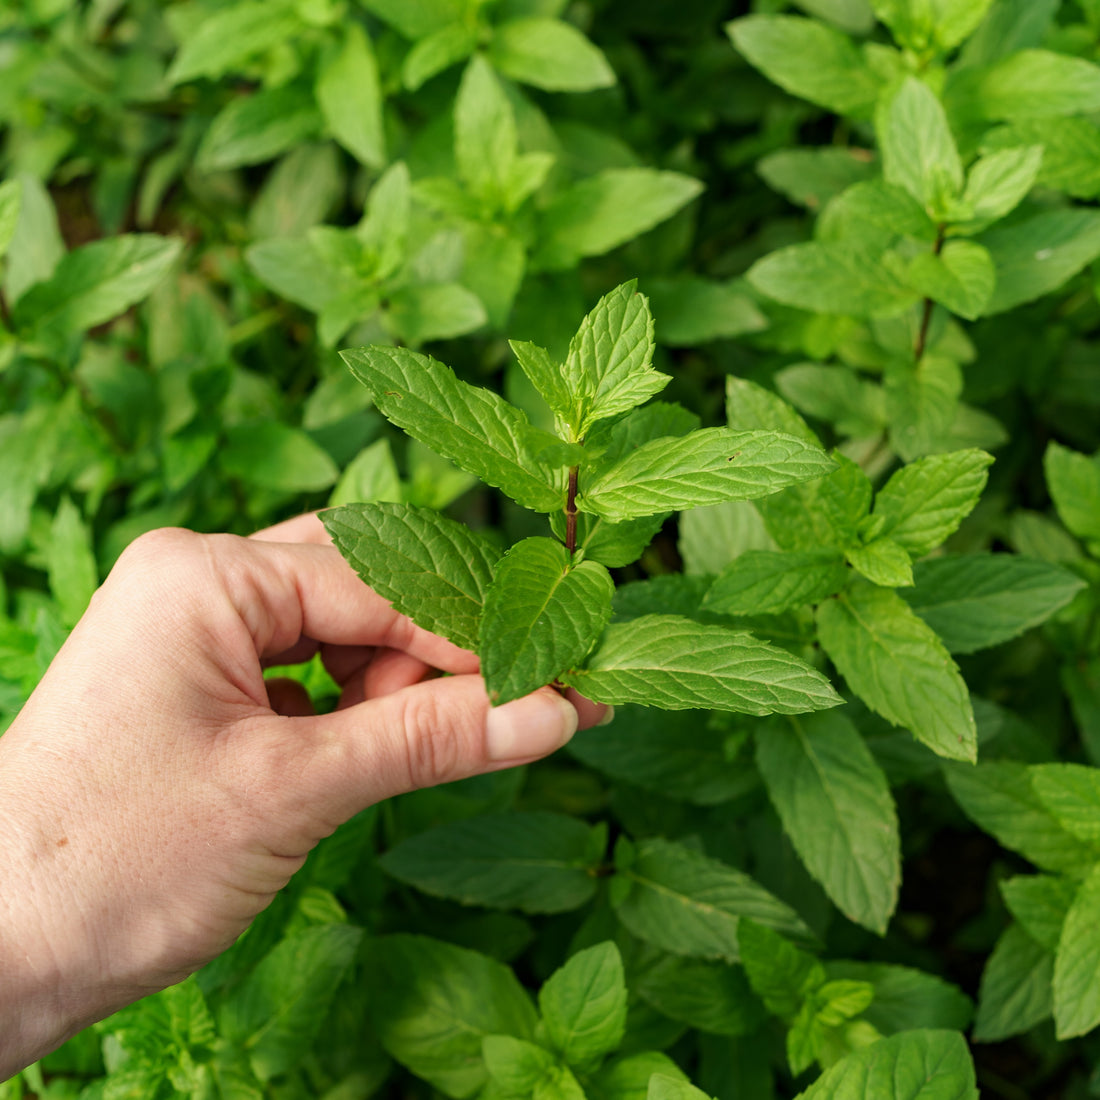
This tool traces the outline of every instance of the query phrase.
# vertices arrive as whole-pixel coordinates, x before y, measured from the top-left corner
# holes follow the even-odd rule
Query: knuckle
[[[467,755],[462,744],[462,731],[470,725],[437,695],[420,693],[406,701],[402,725],[405,738],[409,784],[414,789],[431,786],[458,778],[465,773],[460,766]]]

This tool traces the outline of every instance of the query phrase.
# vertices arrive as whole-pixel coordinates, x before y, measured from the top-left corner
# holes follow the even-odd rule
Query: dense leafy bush
[[[633,1100],[974,1097],[1100,1096],[1100,431],[1096,261],[1100,256],[1100,3],[1089,0],[759,0],[751,5],[647,0],[25,0],[0,12],[0,456],[0,729],[16,712],[125,544],[166,523],[242,532],[319,507],[344,552],[397,606],[482,652],[490,687],[502,700],[559,677],[620,706],[616,719],[542,764],[405,796],[367,810],[319,847],[290,886],[227,954],[190,979],[103,1022],[5,1086],[0,1096],[364,1098],[375,1094]],[[398,529],[429,578],[463,565],[469,586],[448,611],[401,586],[378,549]],[[323,707],[332,687],[315,664],[294,670]],[[577,630],[539,631],[542,606]]]

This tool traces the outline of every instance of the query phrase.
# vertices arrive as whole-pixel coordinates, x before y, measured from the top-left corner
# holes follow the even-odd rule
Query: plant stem
[[[578,485],[579,466],[575,465],[569,468],[566,510],[566,539],[565,543],[568,554],[572,557],[576,548],[577,517],[576,500]]]
[[[918,366],[925,353],[928,334],[935,302],[929,297],[925,297],[924,302],[923,314],[914,350],[916,362]],[[940,256],[944,243],[946,227],[942,222],[937,229],[937,236],[932,255]]]

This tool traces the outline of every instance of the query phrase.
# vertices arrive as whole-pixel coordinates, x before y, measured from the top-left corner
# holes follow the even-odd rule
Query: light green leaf
[[[321,514],[324,523],[339,550],[368,585],[425,629],[441,634],[465,649],[476,650],[482,609],[497,554],[487,539],[468,527],[428,509],[406,505],[378,502],[346,505]]]
[[[621,285],[603,297],[585,318],[571,342],[566,360],[561,370],[564,387],[570,395],[570,407],[566,418],[573,431],[573,439],[582,439],[594,422],[628,412],[664,388],[671,377],[653,370],[651,365],[654,348],[653,320],[646,297],[636,291],[636,280]]]
[[[851,690],[872,709],[894,724],[908,728],[915,737],[943,757],[971,761],[977,758],[977,733],[967,688],[958,669],[934,632],[891,590],[860,583],[818,607],[817,618],[820,644],[845,678]]]
[[[382,96],[376,59],[370,41],[359,24],[350,21],[346,26],[341,47],[323,59],[318,71],[315,92],[327,129],[337,141],[363,164],[376,169],[385,165],[386,153],[382,113]]]
[[[493,70],[482,56],[475,55],[465,69],[455,102],[455,158],[459,176],[465,185],[477,196],[491,203],[501,203],[517,156],[517,134],[514,110]]]
[[[921,253],[914,257],[909,266],[909,281],[920,294],[941,304],[954,313],[968,320],[974,320],[981,316],[991,301],[996,281],[996,271],[992,257],[986,248],[972,241],[955,240],[946,242],[938,255],[930,252]]]
[[[1067,831],[1091,846],[1100,846],[1100,769],[1072,763],[1033,765],[1030,772],[1034,790],[1047,809]]]
[[[739,555],[750,550],[776,550],[777,545],[765,528],[762,518],[751,501],[731,501],[723,504],[693,509],[680,515],[678,549],[684,563],[685,575],[700,576],[718,573]]]
[[[1040,146],[1043,150],[1038,182],[1077,198],[1090,199],[1100,194],[1100,128],[1088,118],[1067,117],[1063,118],[1019,119],[1010,124],[990,131],[983,142],[983,150],[1015,150]]]
[[[873,108],[881,85],[879,77],[849,37],[814,20],[782,15],[751,15],[726,24],[725,28],[737,49],[770,79],[791,94],[841,114],[868,117]]]
[[[487,1070],[493,1081],[506,1095],[529,1095],[547,1078],[558,1063],[554,1055],[544,1047],[528,1041],[505,1035],[488,1035],[482,1039],[482,1052]]]
[[[360,0],[362,6],[396,29],[400,34],[409,39],[420,39],[462,18],[466,9],[463,0]]]
[[[835,464],[822,450],[790,436],[765,432],[739,432],[724,428],[708,428],[674,440],[663,439],[644,444],[612,466],[583,483],[576,503],[581,510],[601,515],[615,522],[639,516],[733,500],[745,500],[767,495],[796,482],[819,477],[829,472]]]
[[[770,253],[755,263],[746,274],[748,281],[760,292],[785,304],[810,311],[860,317],[886,316],[902,312],[917,301],[917,293],[902,283],[894,272],[883,263],[879,255],[857,242],[845,241],[815,242],[786,246]]]
[[[186,38],[165,77],[170,84],[179,84],[202,77],[216,79],[241,68],[253,59],[292,37],[301,27],[300,19],[292,7],[246,0],[208,13],[195,25],[195,32]]]
[[[1053,983],[1053,1008],[1058,1040],[1064,1040],[1088,1033],[1100,1024],[1100,863],[1084,879],[1066,916],[1056,954]]]
[[[845,436],[861,437],[874,435],[886,426],[885,400],[881,387],[864,379],[854,371],[840,365],[822,365],[810,363],[798,363],[778,371],[773,378],[779,392],[803,413],[834,425],[838,433]]]
[[[340,353],[354,375],[369,389],[377,409],[401,429],[482,480],[503,490],[525,507],[544,512],[560,510],[565,504],[564,471],[543,463],[534,457],[557,439],[532,427],[523,413],[492,391],[460,381],[450,368],[426,356],[406,349],[374,345]]]
[[[644,285],[657,321],[656,339],[664,346],[692,346],[722,338],[737,336],[766,329],[768,325],[767,319],[744,289],[739,280],[713,281],[691,276],[673,278],[647,278]]]
[[[222,171],[271,160],[316,135],[321,128],[322,119],[311,94],[296,85],[285,85],[281,87],[262,90],[250,95],[233,97],[209,125],[196,155],[196,168],[202,172]]]
[[[687,1078],[677,1065],[666,1055],[657,1051],[650,1050],[610,1060],[595,1073],[588,1076],[586,1083],[586,1095],[592,1100],[648,1100],[648,1090],[655,1076],[670,1077],[674,1080],[687,1083]]]
[[[741,958],[749,983],[762,1000],[769,1013],[789,1022],[798,1014],[806,999],[825,983],[825,973],[821,964],[814,956],[799,948],[772,929],[752,920],[744,920],[738,926],[738,939]]]
[[[559,19],[532,16],[507,20],[497,25],[489,45],[488,57],[496,69],[515,80],[549,91],[587,91],[616,84],[615,73],[601,51],[575,27]]]
[[[989,251],[994,261],[997,281],[993,296],[984,313],[988,315],[1003,312],[1057,290],[1100,255],[1100,211],[1077,208],[1047,211],[1003,227],[996,227],[981,235],[980,241]]]
[[[865,1020],[885,1035],[920,1028],[942,1028],[962,1031],[970,1025],[974,1010],[971,1000],[956,986],[930,973],[910,967],[884,963],[869,963],[835,960],[824,963],[829,980],[845,979],[868,983],[874,988],[874,1000],[862,1015]]]
[[[958,151],[943,108],[935,94],[922,80],[909,76],[894,94],[881,103],[876,114],[876,128],[886,182],[903,188],[935,216],[939,216],[948,202],[962,191],[964,178]]]
[[[657,837],[641,841],[636,848],[621,840],[616,849],[616,877],[611,899],[620,920],[634,935],[674,954],[739,962],[738,929],[742,916],[805,941],[813,938],[797,914],[742,872],[680,844]]]
[[[931,626],[951,653],[970,653],[999,644],[1047,620],[1077,594],[1085,584],[1078,575],[1060,566],[1020,556],[1003,554],[974,554],[939,557],[918,563],[914,569],[914,588],[901,594],[912,609]]]
[[[218,463],[225,473],[246,483],[285,492],[307,492],[327,488],[336,482],[339,472],[331,457],[305,432],[299,428],[273,421],[254,421],[231,426],[226,432],[224,444],[217,452]]]
[[[727,374],[726,381],[726,405],[727,427],[741,431],[771,431],[793,436],[815,447],[821,446],[819,439],[798,413],[777,394],[750,380]]]
[[[876,496],[873,515],[882,517],[883,525],[880,534],[891,538],[915,558],[924,556],[950,536],[976,505],[987,480],[987,470],[994,460],[991,456],[977,448],[925,457],[905,466],[894,474]]]
[[[669,218],[702,193],[703,183],[685,174],[640,167],[606,169],[556,193],[541,213],[538,244],[533,261],[540,267],[556,270],[573,267],[582,257],[600,255],[638,236]]]
[[[960,414],[963,377],[959,364],[946,356],[926,352],[918,363],[902,358],[893,359],[886,367],[884,392],[890,445],[904,461],[909,462],[928,455],[937,455],[955,448],[951,432]]]
[[[593,1062],[617,1049],[623,1037],[627,1013],[627,996],[622,959],[614,942],[604,942],[576,953],[547,979],[539,992],[538,1001],[543,1023],[551,1043],[569,1065],[580,1066]]]
[[[482,1041],[486,1035],[504,1034],[531,1041],[538,1018],[531,1000],[509,967],[485,955],[423,936],[399,934],[374,939],[367,957],[366,981],[372,992],[371,1007],[376,1033],[390,1056],[455,1100],[464,1100],[480,1091],[489,1079],[482,1055]]]
[[[22,185],[18,179],[10,179],[0,184],[0,261],[5,256],[11,243],[17,227],[22,200]]]
[[[686,1081],[679,1078],[659,1073],[655,1073],[650,1077],[646,1100],[710,1100],[708,1094]]]
[[[305,928],[281,941],[230,993],[220,1008],[220,1035],[245,1052],[257,1077],[265,1081],[292,1070],[312,1048],[341,979],[351,965],[363,936],[363,930],[349,925],[328,923]]]
[[[999,150],[981,157],[970,170],[961,204],[970,211],[970,217],[962,228],[968,229],[976,223],[982,226],[1000,219],[1016,208],[1032,189],[1043,165],[1044,149],[1042,144]]]
[[[1053,953],[1034,941],[1020,926],[1013,924],[1008,927],[998,940],[985,965],[979,991],[979,1002],[973,1035],[975,1042],[997,1042],[1027,1031],[1050,1016],[1053,1008],[1052,985],[1055,959]]]
[[[900,237],[933,243],[938,237],[938,226],[921,203],[900,186],[890,185],[880,178],[855,184],[831,200],[822,212],[816,227],[815,238],[820,242],[858,244],[865,254],[876,252],[879,256]]]
[[[534,913],[557,913],[577,908],[593,896],[597,886],[590,869],[603,853],[593,854],[594,830],[578,819],[555,813],[531,811],[481,817],[444,824],[406,839],[379,857],[379,864],[386,872],[426,893],[476,905]]]
[[[62,499],[50,527],[50,534],[46,549],[46,562],[51,592],[58,603],[63,623],[69,627],[74,626],[86,609],[99,581],[91,530],[73,501],[66,495]]]
[[[820,1077],[796,1100],[978,1100],[974,1068],[964,1037],[957,1032],[938,1030],[912,1030],[884,1039],[849,1054]]]
[[[1100,845],[1087,844],[1072,834],[1052,815],[1036,792],[1027,766],[1011,761],[997,761],[973,767],[952,766],[944,770],[947,782],[953,796],[970,819],[1006,847],[1021,854],[1041,869],[1077,875],[1100,860]]]
[[[1064,447],[1056,442],[1050,442],[1045,453],[1043,462],[1047,485],[1059,516],[1069,531],[1085,540],[1100,540],[1100,458],[1087,456]]]
[[[34,286],[20,298],[14,310],[15,326],[33,326],[39,337],[54,343],[112,319],[147,296],[168,272],[182,251],[182,241],[149,234],[121,236],[84,245],[62,257],[50,278]]]
[[[360,502],[389,502],[398,503],[404,501],[404,492],[388,439],[382,438],[360,451],[344,469],[327,503],[331,507]]]
[[[20,195],[17,219],[9,245],[3,287],[9,306],[14,309],[27,289],[50,278],[66,250],[59,228],[57,215],[52,198],[42,183],[32,175],[22,174],[17,179]]]
[[[623,623],[611,623],[585,667],[564,675],[561,679],[594,700],[616,704],[634,702],[670,710],[710,708],[747,714],[796,713],[835,706],[839,699],[825,678],[787,651],[769,645],[746,633],[674,616],[648,615]]]
[[[874,584],[891,588],[912,586],[914,582],[910,555],[894,540],[887,537],[879,537],[866,544],[853,546],[846,551],[846,558],[855,570]]]
[[[725,963],[669,955],[661,959],[631,982],[632,991],[665,1016],[709,1034],[728,1036],[751,1035],[759,1026],[764,1016],[742,969]]]
[[[772,189],[781,193],[794,203],[805,206],[812,211],[820,210],[825,204],[855,184],[870,180],[875,174],[874,164],[866,151],[854,148],[837,148],[827,146],[818,148],[803,148],[785,149],[769,154],[757,162],[756,170]]]
[[[993,0],[870,0],[876,16],[889,26],[896,40],[906,47],[921,54],[935,47],[940,51],[947,51],[963,42],[981,23]]]
[[[458,283],[409,284],[389,295],[388,323],[396,334],[406,342],[419,344],[428,341],[452,338],[469,333],[481,327],[488,319],[484,306],[474,293]]]
[[[850,919],[882,935],[895,908],[901,876],[897,814],[885,776],[852,723],[839,710],[827,713],[770,722],[756,734],[756,761],[772,801],[799,856],[839,909]]]
[[[1068,877],[1030,874],[1015,876],[1000,883],[1001,892],[1010,912],[1029,936],[1051,953],[1057,950],[1066,916],[1078,890],[1078,883]]]
[[[510,549],[496,565],[493,582],[486,593],[478,646],[482,671],[491,700],[495,706],[516,699],[554,680],[559,674],[584,661],[610,618],[614,584],[605,567],[587,560],[571,566],[569,551],[554,539],[535,537],[522,540]]]
[[[1095,113],[1100,107],[1100,67],[1083,59],[1041,49],[1023,49],[1009,54],[981,71],[964,73],[957,94],[966,96],[966,108],[986,118],[1012,120]]]
[[[554,413],[563,419],[568,417],[572,403],[572,397],[560,363],[551,356],[547,350],[533,343],[513,340],[508,343],[526,376]]]
[[[703,608],[716,613],[736,615],[774,614],[820,601],[840,590],[847,582],[848,576],[842,555],[828,551],[780,552],[749,550],[742,554],[722,570],[707,593]]]
[[[402,66],[402,81],[408,90],[415,91],[434,76],[470,56],[477,47],[477,32],[471,27],[460,21],[446,25],[418,40],[406,56]]]
[[[321,257],[309,241],[301,238],[273,238],[251,245],[245,252],[245,261],[256,276],[279,295],[319,314],[331,303],[347,291],[347,273]]]

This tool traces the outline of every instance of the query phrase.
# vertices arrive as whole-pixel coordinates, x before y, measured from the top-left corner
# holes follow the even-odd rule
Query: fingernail
[[[491,709],[486,723],[486,746],[488,758],[494,761],[519,760],[549,754],[568,742],[577,729],[578,716],[574,707],[552,689],[543,689],[528,696]]]
[[[597,727],[603,727],[608,725],[615,719],[615,709],[613,706],[609,706],[605,714],[597,724]]]

